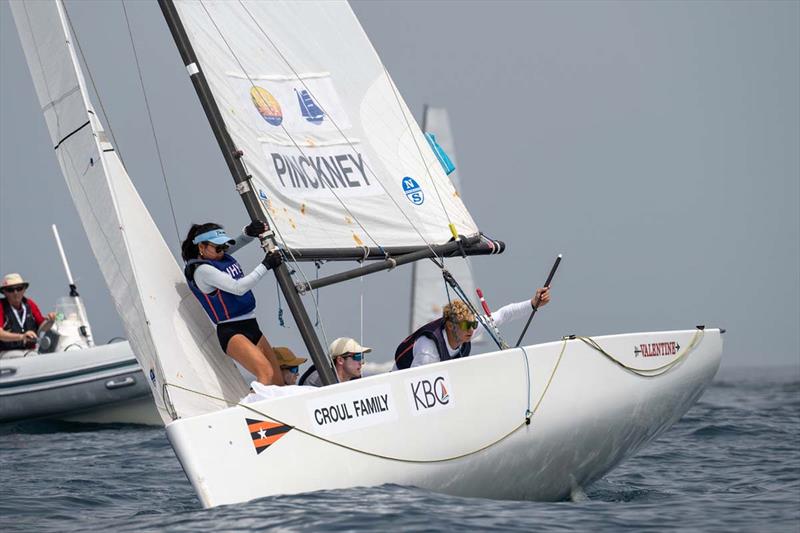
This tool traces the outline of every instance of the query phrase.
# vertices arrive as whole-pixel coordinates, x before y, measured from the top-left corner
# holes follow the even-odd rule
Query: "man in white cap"
[[[339,382],[343,382],[360,378],[363,359],[363,354],[371,352],[371,348],[361,346],[358,342],[351,338],[337,338],[329,345],[329,353]],[[314,386],[318,387],[322,385],[319,375],[313,364],[303,375],[299,380],[298,385]]]
[[[0,290],[4,297],[0,301],[0,351],[33,349],[36,345],[38,328],[48,319],[51,323],[55,320],[56,315],[53,311],[44,316],[41,313],[38,306],[32,299],[25,297],[25,292],[29,285],[18,272],[5,275],[0,283]]]

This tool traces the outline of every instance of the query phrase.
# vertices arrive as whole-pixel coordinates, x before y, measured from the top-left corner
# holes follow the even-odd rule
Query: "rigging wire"
[[[360,340],[359,344],[364,347],[364,277],[363,274],[360,278],[360,335]],[[364,263],[362,260],[361,262],[360,268],[364,269],[363,268]]]
[[[431,251],[438,260],[439,256],[428,241],[407,214],[400,206],[395,199],[387,189],[367,161],[364,161],[364,166],[371,174],[403,216],[425,244]],[[313,98],[313,93],[301,76],[269,36],[246,6],[239,0],[240,5],[248,15],[262,34],[273,47],[277,53],[290,69],[298,80]],[[354,153],[358,153],[355,148],[354,144],[347,136],[332,117],[322,109],[324,113]],[[302,150],[297,144],[288,132],[285,127],[281,126],[303,156],[305,156]],[[249,81],[253,84],[252,80],[244,69],[242,69]],[[420,155],[422,160],[423,166],[427,167],[424,162],[424,158],[420,150]],[[413,137],[413,131],[407,122],[407,126]],[[371,240],[380,248],[380,245],[370,236]],[[405,114],[401,106],[400,110],[405,118]],[[445,211],[449,221],[449,214]],[[360,222],[357,221],[362,228],[364,229]],[[337,200],[341,201],[337,195]]]
[[[182,241],[180,234],[171,193],[166,175],[164,164],[157,135],[155,129],[150,106],[144,83],[138,55],[132,33],[132,31],[124,0],[119,0],[122,6],[131,45],[136,65],[138,76],[147,113],[149,123],[159,163],[162,176],[166,191],[172,217],[178,245],[180,247]]]

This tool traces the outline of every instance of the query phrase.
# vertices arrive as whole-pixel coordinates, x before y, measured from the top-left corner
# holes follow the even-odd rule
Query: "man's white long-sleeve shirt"
[[[416,367],[441,361],[436,344],[433,340],[428,337],[421,337],[415,341],[413,348],[413,359],[411,367]],[[491,314],[495,323],[498,327],[505,323],[525,317],[532,309],[530,300],[526,300],[521,302],[513,303],[504,306]],[[473,342],[480,339],[485,332],[483,327],[479,326],[471,340]],[[457,354],[460,348],[452,349],[446,340],[447,336],[445,331],[443,331],[446,346],[451,357]],[[397,370],[396,364],[393,370]]]

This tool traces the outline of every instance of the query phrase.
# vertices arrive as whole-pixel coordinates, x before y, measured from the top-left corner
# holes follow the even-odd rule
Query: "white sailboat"
[[[108,140],[90,104],[61,1],[12,2],[12,9],[62,170],[132,345],[148,377],[170,441],[203,506],[209,507],[272,495],[388,483],[412,485],[452,494],[513,499],[561,500],[600,477],[677,421],[703,392],[719,366],[722,348],[721,330],[706,328],[559,340],[551,343],[504,350],[334,385],[254,403],[241,403],[249,388],[218,345],[212,329]],[[275,233],[265,243],[274,273],[324,383],[333,383],[333,374],[304,308],[300,293],[429,257],[499,253],[503,244],[484,239],[424,138],[349,6],[342,2],[197,2],[164,0],[159,3],[250,216],[268,219]],[[317,259],[366,261],[362,267],[309,282],[292,278],[286,264]]]

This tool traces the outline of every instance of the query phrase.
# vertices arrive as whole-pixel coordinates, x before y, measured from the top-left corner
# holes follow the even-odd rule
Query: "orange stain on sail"
[[[296,229],[296,225],[293,219],[291,218],[288,219],[292,227],[292,229]]]
[[[348,224],[352,224],[352,219],[348,216],[345,217],[345,222]]]
[[[363,246],[364,244],[362,240],[354,233],[352,234],[354,240],[358,246]]]
[[[306,205],[304,202],[301,206],[300,210],[301,214],[305,215],[306,213]]]

